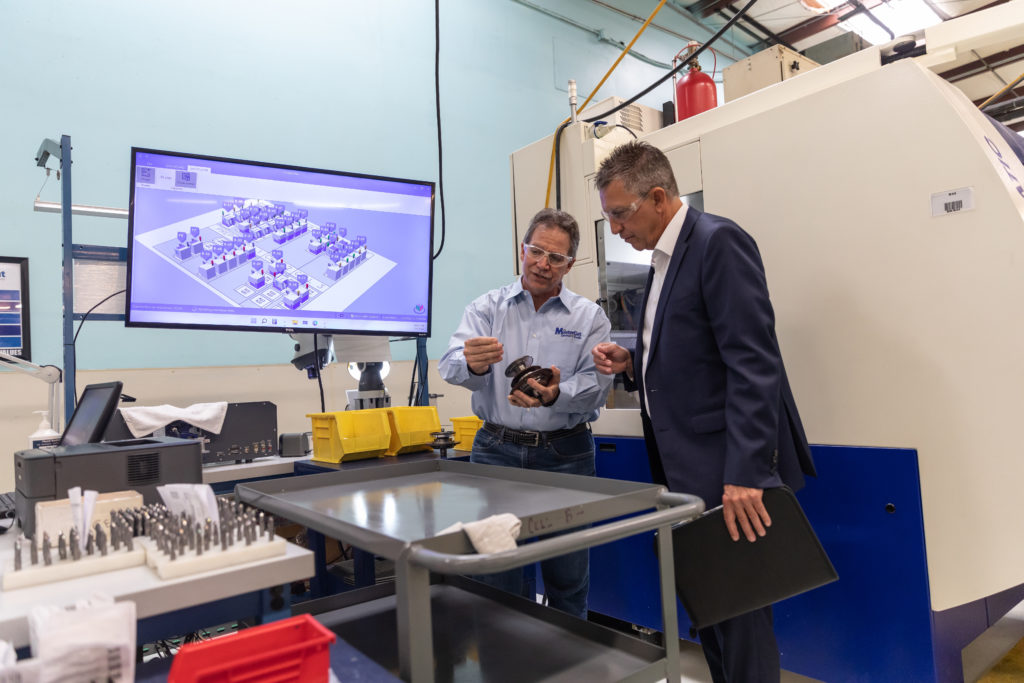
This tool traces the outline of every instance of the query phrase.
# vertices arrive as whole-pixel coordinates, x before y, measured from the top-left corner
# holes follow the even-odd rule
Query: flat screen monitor
[[[139,148],[132,148],[129,217],[126,325],[140,327],[425,336],[430,334],[434,183]]]
[[[61,437],[59,446],[69,446],[99,442],[120,399],[122,387],[122,382],[115,382],[87,385],[83,391]]]

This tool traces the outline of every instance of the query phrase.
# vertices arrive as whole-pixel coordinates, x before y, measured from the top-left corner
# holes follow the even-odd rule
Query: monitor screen
[[[430,332],[434,183],[145,149],[132,148],[126,316],[127,326],[269,331],[428,336]]]
[[[122,386],[120,381],[101,384],[94,384],[86,386],[83,391],[61,437],[60,446],[68,446],[99,442],[120,399]]]

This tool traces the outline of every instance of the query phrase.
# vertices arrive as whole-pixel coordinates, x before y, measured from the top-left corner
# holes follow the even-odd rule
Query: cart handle
[[[411,544],[403,553],[408,561],[438,573],[447,574],[488,574],[507,570],[593,546],[607,543],[640,533],[694,518],[704,511],[704,502],[695,495],[667,492],[662,492],[658,498],[658,504],[670,507],[608,524],[559,535],[535,542],[522,545],[510,550],[486,554],[460,554],[442,553]]]

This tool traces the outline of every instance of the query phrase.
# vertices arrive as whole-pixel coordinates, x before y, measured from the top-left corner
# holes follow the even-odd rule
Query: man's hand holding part
[[[536,393],[540,395],[539,399],[528,395],[518,390],[513,391],[508,400],[512,405],[525,408],[546,407],[553,405],[560,393],[559,385],[560,381],[560,372],[556,366],[551,366],[552,375],[547,387],[531,377],[527,382]]]

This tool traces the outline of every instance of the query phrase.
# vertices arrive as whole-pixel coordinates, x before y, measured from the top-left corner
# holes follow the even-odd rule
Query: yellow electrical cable
[[[659,3],[629,43],[623,50],[604,76],[586,99],[583,104],[578,107],[577,114],[581,113],[586,106],[600,89],[645,30],[665,4],[667,0],[660,0]],[[558,133],[556,132],[553,140],[545,201],[545,207],[549,207],[552,183],[554,171]],[[571,119],[567,118],[559,124],[559,128]]]
[[[1014,87],[1024,79],[1024,72],[999,91],[979,105],[979,109],[983,109],[990,103],[1000,98],[1005,93]]]

